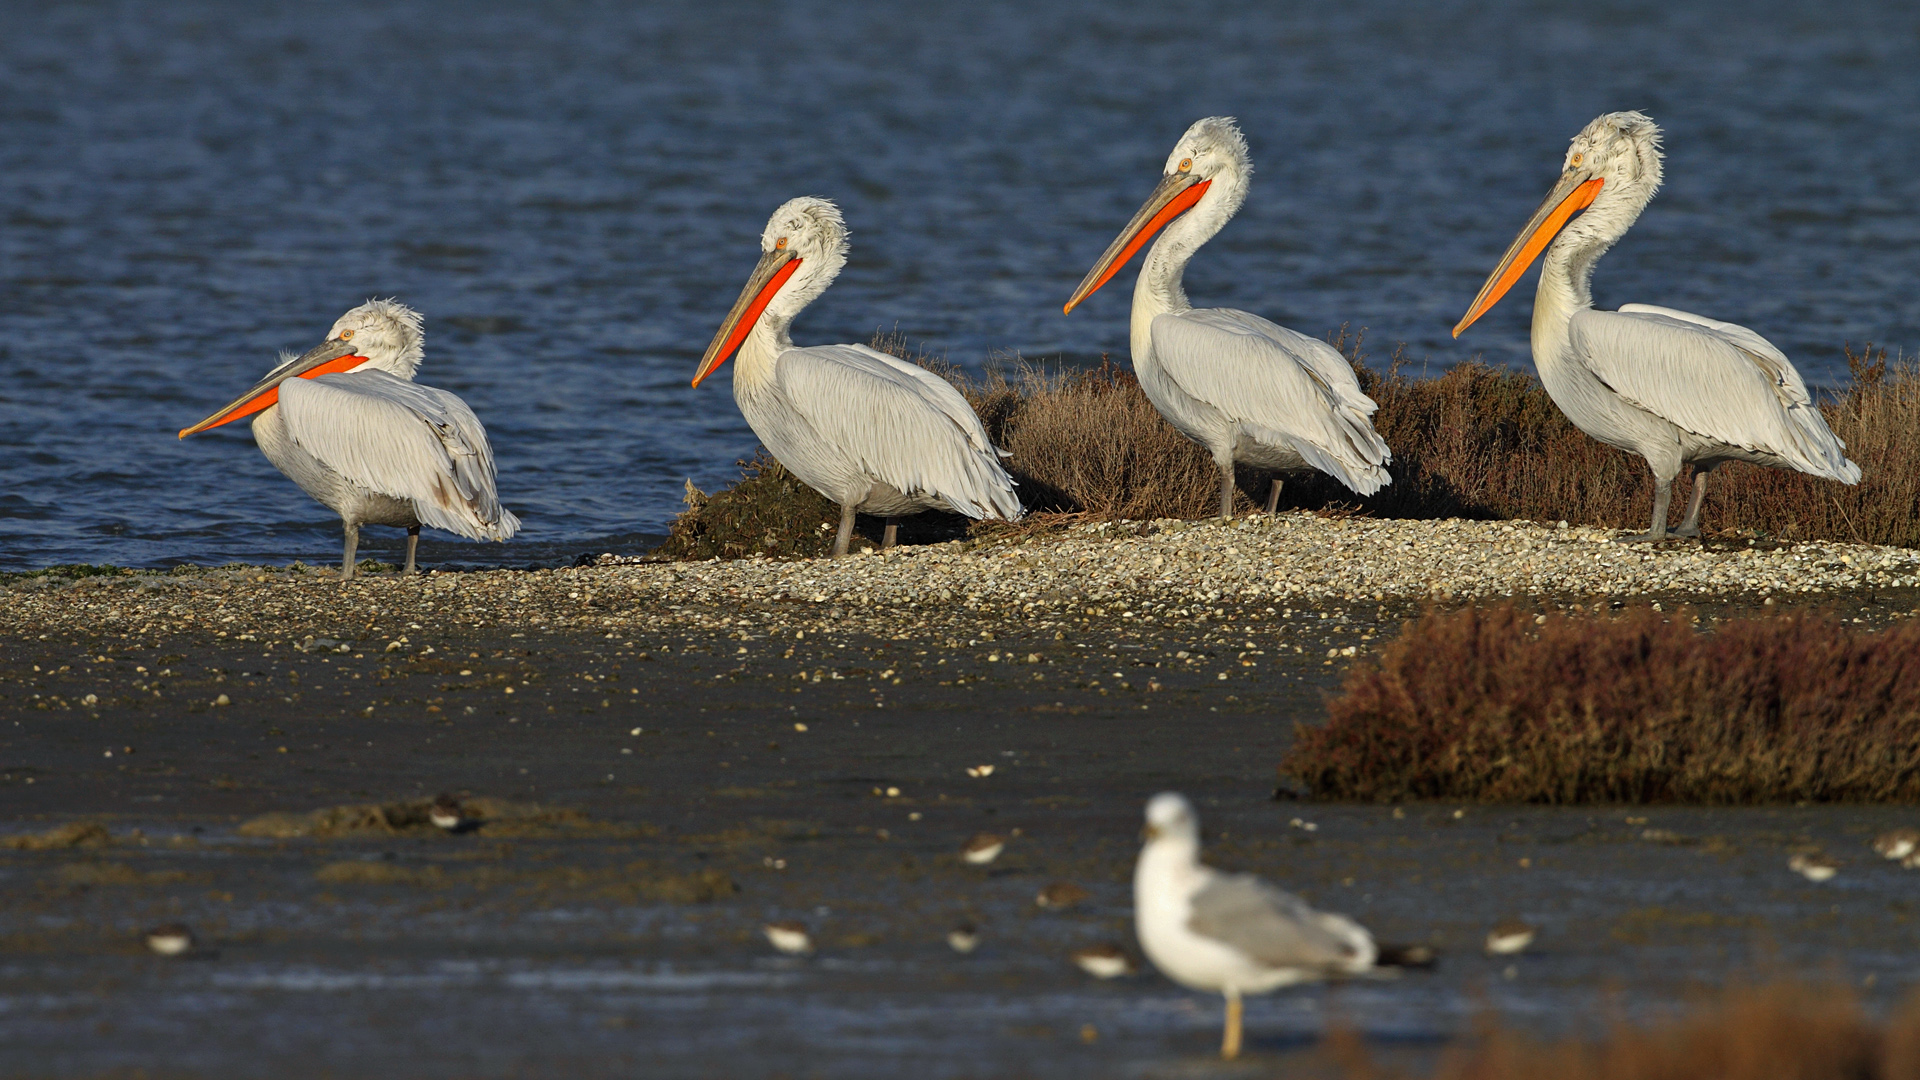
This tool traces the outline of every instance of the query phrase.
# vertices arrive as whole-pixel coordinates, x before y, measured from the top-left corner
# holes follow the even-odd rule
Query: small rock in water
[[[762,929],[769,943],[780,952],[791,955],[807,955],[814,951],[813,939],[805,925],[796,921],[782,921],[766,924]]]

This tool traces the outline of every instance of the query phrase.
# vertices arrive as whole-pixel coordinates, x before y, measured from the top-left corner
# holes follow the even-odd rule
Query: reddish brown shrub
[[[1611,802],[1920,801],[1920,623],[1862,634],[1821,616],[1728,620],[1711,633],[1696,633],[1690,618],[1643,609],[1616,619],[1551,616],[1542,624],[1513,604],[1425,616],[1409,624],[1375,661],[1352,670],[1323,727],[1300,726],[1279,771],[1301,780],[1316,797],[1379,801],[1431,798],[1550,803]]]
[[[1920,1012],[1912,1001],[1883,1025],[1871,1020],[1845,987],[1780,982],[1760,987],[1732,987],[1687,1016],[1645,1025],[1616,1023],[1598,1040],[1576,1037],[1550,1042],[1514,1032],[1495,1018],[1457,1049],[1446,1052],[1428,1080],[1920,1080],[1920,1063],[1912,1053],[1920,1034]],[[1337,1074],[1356,1080],[1403,1080],[1408,1074],[1375,1066],[1363,1047],[1348,1035],[1327,1048]]]

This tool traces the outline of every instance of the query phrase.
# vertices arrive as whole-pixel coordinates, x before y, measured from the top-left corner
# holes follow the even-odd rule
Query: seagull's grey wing
[[[1355,972],[1370,966],[1375,952],[1367,931],[1343,917],[1316,912],[1302,900],[1251,875],[1217,875],[1192,897],[1188,928],[1197,934],[1214,939],[1271,967],[1295,967],[1327,972]]]
[[[465,402],[449,392],[416,384],[381,371],[357,371],[282,382],[278,400],[288,432],[295,442],[334,471],[369,490],[411,502],[422,523],[474,539],[506,540],[518,530],[519,519],[499,505],[495,489],[495,467],[484,429]]]

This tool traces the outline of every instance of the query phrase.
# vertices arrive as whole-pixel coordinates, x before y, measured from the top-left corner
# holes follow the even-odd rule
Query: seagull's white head
[[[1232,117],[1206,117],[1188,128],[1167,158],[1161,182],[1080,283],[1062,310],[1068,314],[1112,278],[1154,235],[1185,216],[1180,227],[1167,233],[1190,252],[1219,230],[1243,203],[1252,167],[1246,142]]]
[[[383,370],[402,378],[411,379],[422,361],[424,349],[423,318],[419,313],[394,299],[370,299],[363,304],[348,311],[335,322],[325,340],[350,345],[352,354],[365,358],[364,367]]]
[[[1452,333],[1455,338],[1501,299],[1563,232],[1581,253],[1573,272],[1583,285],[1593,263],[1632,224],[1656,192],[1662,180],[1661,131],[1652,119],[1636,111],[1601,114],[1574,137],[1564,158],[1562,176],[1518,234]]]
[[[1148,803],[1145,812],[1144,838],[1150,844],[1169,842],[1183,843],[1197,847],[1199,840],[1199,828],[1196,812],[1185,797],[1172,791],[1154,796]]]
[[[840,209],[829,200],[805,196],[787,201],[773,213],[761,237],[762,256],[709,346],[692,381],[696,387],[737,349],[763,320],[779,332],[830,285],[847,260],[848,234]]]
[[[296,357],[283,354],[282,362],[250,390],[204,420],[178,434],[182,438],[260,412],[277,404],[279,385],[291,378],[311,378],[363,368],[378,369],[410,381],[422,359],[424,339],[421,314],[394,300],[371,299],[340,317],[321,344]]]

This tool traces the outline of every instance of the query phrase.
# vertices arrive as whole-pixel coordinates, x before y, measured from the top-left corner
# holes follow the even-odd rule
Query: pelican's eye
[[[1182,173],[1190,172],[1194,161],[1189,157],[1182,160],[1178,166],[1178,171]]]
[[[347,329],[340,332],[339,338],[343,341],[350,340],[354,335],[355,331],[352,329]]]
[[[1583,164],[1585,155],[1580,152],[1574,152],[1569,159],[1569,167],[1578,167]]]
[[[776,250],[783,250],[787,248],[788,244],[788,240],[785,236],[777,240],[774,246]]]

